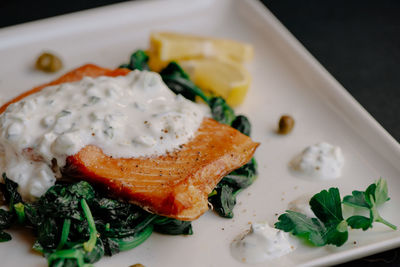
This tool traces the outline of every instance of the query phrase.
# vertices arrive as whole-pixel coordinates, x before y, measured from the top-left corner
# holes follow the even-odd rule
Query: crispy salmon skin
[[[101,149],[93,145],[89,145],[80,150],[77,154],[67,157],[67,162],[62,171],[63,175],[75,179],[81,179],[105,187],[111,195],[138,205],[151,212],[181,220],[194,220],[204,213],[208,208],[208,195],[225,175],[247,163],[253,155],[259,143],[254,142],[247,136],[228,126],[209,118],[205,118],[193,139],[176,151],[169,152],[165,155],[153,157],[127,158],[114,158],[103,153]],[[8,105],[36,92],[49,85],[78,81],[85,76],[95,77],[100,76],[114,76],[125,75],[130,71],[125,69],[111,70],[88,64],[74,70],[54,81],[35,88],[22,94],[4,105],[0,109],[0,113],[4,111]]]

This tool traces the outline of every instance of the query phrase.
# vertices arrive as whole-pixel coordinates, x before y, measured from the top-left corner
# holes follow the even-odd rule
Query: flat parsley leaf
[[[278,218],[279,221],[275,224],[275,227],[286,232],[291,232],[292,234],[304,239],[312,244],[316,246],[321,246],[329,244],[340,246],[347,241],[348,236],[347,227],[347,223],[343,218],[341,206],[341,201],[339,191],[337,188],[330,188],[328,191],[324,190],[312,197],[310,201],[310,206],[317,218],[310,218],[303,214],[291,211],[287,211]]]
[[[385,180],[381,179],[375,183],[370,185],[365,191],[353,191],[351,195],[344,197],[343,203],[350,206],[369,209],[370,213],[370,218],[359,215],[354,215],[346,219],[343,218],[341,197],[337,188],[331,188],[328,190],[323,190],[312,197],[309,203],[312,210],[317,218],[310,218],[303,214],[292,211],[287,211],[278,217],[278,221],[275,225],[275,228],[291,233],[296,236],[315,246],[323,246],[329,244],[340,246],[344,244],[348,238],[348,228],[367,230],[372,227],[373,222],[380,222],[396,230],[397,227],[383,219],[379,214],[377,209],[378,205],[382,204],[389,200],[387,184]]]
[[[363,216],[353,216],[347,219],[347,221],[352,228],[357,229],[361,229],[366,230],[372,227],[373,222],[378,222],[382,223],[395,230],[398,228],[382,218],[379,213],[377,209],[378,206],[386,202],[390,199],[388,196],[388,190],[387,183],[384,179],[380,178],[376,183],[369,185],[365,191],[353,191],[351,195],[345,196],[343,200],[343,204],[358,208],[369,209],[370,213],[370,219]]]
[[[312,244],[316,246],[323,246],[327,243],[324,237],[326,230],[324,226],[318,219],[314,218],[310,218],[303,214],[293,211],[287,210],[284,214],[280,215],[278,219],[279,221],[275,224],[275,228],[280,229],[286,232],[290,232],[294,235],[304,239]]]

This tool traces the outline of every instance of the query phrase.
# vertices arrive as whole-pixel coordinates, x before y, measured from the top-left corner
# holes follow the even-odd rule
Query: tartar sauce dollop
[[[231,245],[231,253],[234,258],[242,262],[251,263],[257,263],[283,256],[295,250],[295,245],[289,234],[277,229],[270,227],[267,222],[261,222],[257,223],[253,223],[249,231],[238,239],[233,241]]]
[[[331,145],[331,144],[325,142],[321,142],[310,146],[304,149],[302,153],[291,162],[293,168],[303,173],[312,177],[324,179],[328,179],[337,178],[341,176],[342,168],[344,164],[344,158],[340,147]]]
[[[25,199],[33,199],[39,197],[55,183],[55,175],[51,168],[55,158],[58,166],[63,167],[67,156],[75,154],[86,145],[95,145],[102,149],[104,153],[110,156],[124,158],[160,155],[178,148],[193,138],[203,119],[209,112],[205,105],[196,104],[169,90],[157,73],[133,71],[126,76],[112,77],[101,76],[96,78],[86,77],[79,82],[67,83],[48,87],[9,106],[4,113],[0,115],[0,170],[6,173],[8,177],[18,183],[20,192]]]

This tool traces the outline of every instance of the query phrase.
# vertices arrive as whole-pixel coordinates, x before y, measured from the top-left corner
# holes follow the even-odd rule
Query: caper
[[[295,122],[293,118],[291,116],[287,115],[282,115],[279,121],[279,124],[278,133],[283,134],[287,134],[291,132],[294,126]]]
[[[36,66],[36,69],[46,72],[56,72],[62,68],[62,60],[53,54],[46,52],[44,52],[37,58],[35,66]]]

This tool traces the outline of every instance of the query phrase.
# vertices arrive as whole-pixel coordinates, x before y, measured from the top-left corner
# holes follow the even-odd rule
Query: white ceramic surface
[[[118,266],[125,267],[138,262],[148,266],[246,266],[230,256],[229,245],[232,239],[249,227],[249,222],[264,220],[274,223],[277,219],[276,214],[284,212],[289,202],[306,193],[311,194],[332,186],[339,187],[343,195],[348,194],[354,189],[362,189],[381,176],[388,180],[391,201],[380,210],[383,217],[400,226],[400,214],[397,210],[400,203],[400,146],[285,29],[262,4],[254,0],[214,0],[176,1],[163,1],[129,2],[1,29],[0,34],[0,90],[2,98],[8,99],[34,86],[48,81],[61,74],[45,74],[32,70],[35,57],[44,50],[54,51],[62,57],[65,67],[62,72],[88,62],[112,68],[127,60],[134,49],[147,47],[149,32],[156,30],[169,30],[235,39],[253,43],[255,50],[255,58],[248,66],[254,80],[246,102],[236,111],[248,115],[253,125],[253,138],[262,143],[256,154],[259,165],[259,178],[254,184],[239,195],[234,219],[228,220],[209,212],[193,223],[194,235],[189,237],[154,234],[140,247],[100,261],[96,266]],[[377,223],[371,232],[351,231],[348,243],[340,248],[330,246],[322,248],[301,247],[295,252],[279,259],[254,266],[325,265],[339,263],[395,247],[400,245],[400,231],[395,232]],[[289,161],[306,146],[323,140],[342,147],[346,161],[342,178],[330,181],[315,181],[293,176],[288,167]],[[28,231],[17,233],[13,231],[13,241],[0,244],[1,266],[46,266],[46,260],[30,251],[33,240]],[[285,113],[293,115],[296,121],[294,131],[288,136],[277,136],[274,131],[279,117]]]

